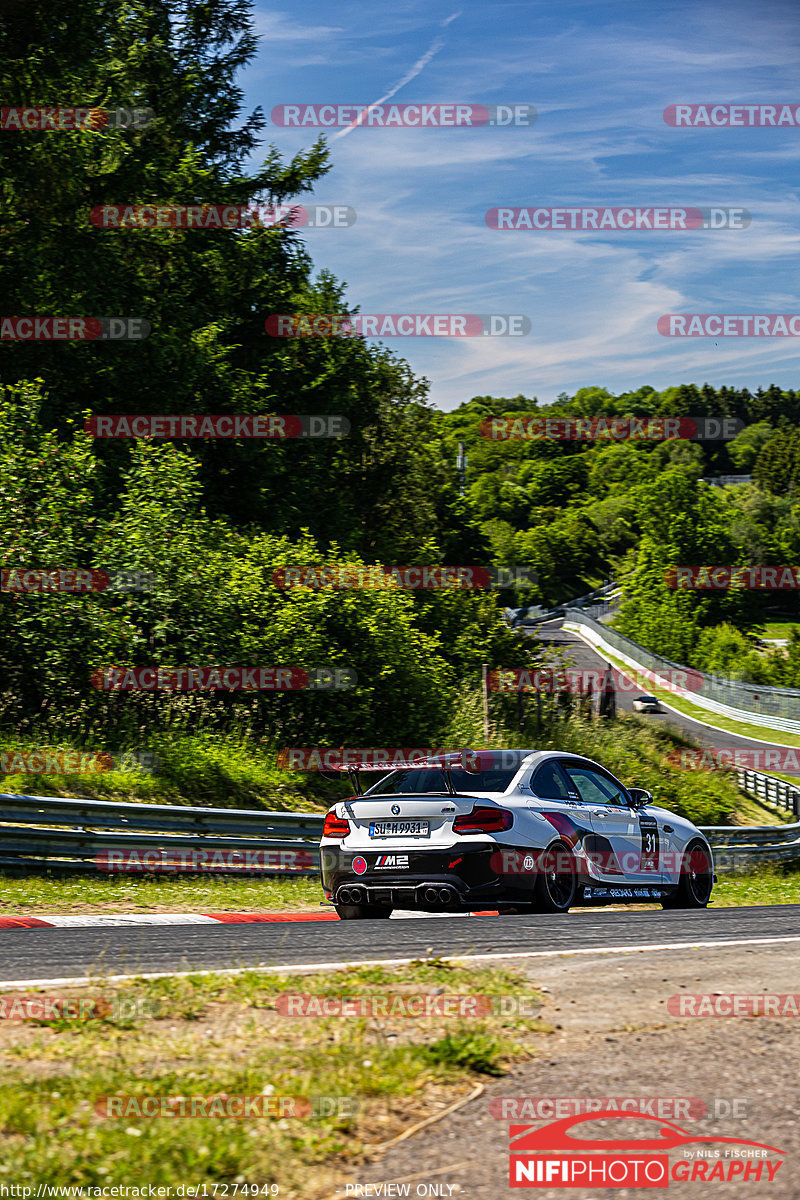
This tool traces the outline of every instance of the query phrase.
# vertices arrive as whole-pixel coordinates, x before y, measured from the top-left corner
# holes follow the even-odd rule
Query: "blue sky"
[[[306,231],[305,240],[317,269],[326,268],[348,284],[348,302],[365,313],[523,313],[533,325],[525,338],[386,338],[431,385],[431,401],[446,410],[478,394],[535,396],[547,404],[561,392],[598,384],[616,393],[648,384],[659,388],[683,382],[800,388],[800,346],[797,338],[665,338],[655,328],[662,313],[800,313],[797,284],[800,231],[796,175],[800,128],[675,129],[664,124],[663,109],[672,103],[800,103],[800,6],[796,0],[655,3],[650,0],[471,3],[466,0],[400,0],[388,6],[296,0],[291,7],[256,7],[260,52],[241,78],[249,107],[296,103],[369,104],[403,81],[394,103],[533,103],[539,114],[535,125],[521,128],[357,129],[330,140],[333,167],[307,202],[350,204],[359,214],[352,228]],[[498,206],[718,205],[744,207],[753,217],[745,230],[559,232],[495,231],[484,224],[486,210]],[[310,145],[318,131],[269,126],[263,136],[287,157]]]

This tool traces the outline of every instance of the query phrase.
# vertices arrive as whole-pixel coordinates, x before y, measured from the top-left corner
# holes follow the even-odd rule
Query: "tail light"
[[[513,821],[513,814],[507,810],[493,807],[477,806],[468,814],[461,814],[456,817],[453,824],[453,831],[460,834],[475,833],[491,833],[500,832],[511,828]]]
[[[322,836],[327,838],[340,839],[347,837],[350,832],[350,824],[347,819],[339,818],[333,809],[327,813],[325,818]]]

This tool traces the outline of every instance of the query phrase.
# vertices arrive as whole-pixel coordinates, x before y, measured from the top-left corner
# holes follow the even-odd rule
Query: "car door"
[[[580,794],[589,811],[593,828],[598,840],[597,848],[602,872],[605,878],[635,882],[663,882],[663,876],[660,863],[660,840],[657,822],[650,814],[633,808],[627,790],[610,775],[587,765],[565,761],[563,765],[565,772]]]
[[[534,770],[529,783],[533,793],[528,804],[549,822],[572,848],[583,849],[586,837],[592,835],[593,831],[589,812],[575,785],[566,775],[556,759],[547,759]]]

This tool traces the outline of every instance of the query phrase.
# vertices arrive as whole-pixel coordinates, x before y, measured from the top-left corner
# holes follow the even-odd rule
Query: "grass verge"
[[[714,889],[712,907],[723,907],[800,904],[800,868],[777,864],[769,864],[762,867],[759,871],[742,875],[722,875]]]
[[[273,976],[252,972],[230,979],[200,976],[140,981],[124,989],[102,986],[71,994],[95,1001],[82,1018],[62,1016],[34,1023],[9,1017],[0,1023],[0,1056],[5,1086],[0,1092],[0,1181],[107,1187],[121,1182],[174,1186],[179,1182],[278,1186],[281,1200],[311,1200],[331,1194],[344,1166],[473,1089],[479,1078],[503,1074],[512,1057],[533,1054],[535,1036],[546,1030],[537,1017],[542,998],[514,971],[452,966],[433,959],[400,969],[371,967],[311,977]],[[298,991],[331,1000],[427,993],[439,1005],[454,996],[493,998],[488,1015],[282,1016],[279,995]],[[219,1116],[140,1116],[143,1096],[203,1097],[260,1096],[274,1115],[234,1118]],[[138,1102],[118,1102],[111,1118],[97,1112],[100,1097],[138,1097]],[[312,1115],[292,1117],[288,1097],[311,1099]],[[472,1014],[476,1003],[468,998],[465,1012]]]
[[[0,875],[0,916],[83,913],[227,912],[308,911],[320,913],[333,911],[319,906],[323,895],[319,879],[313,877],[294,880],[188,877],[177,878],[149,877],[130,879],[72,877],[65,880],[31,877],[23,879]],[[769,864],[749,875],[721,875],[714,892],[714,907],[800,903],[800,869]]]
[[[324,811],[337,799],[349,794],[346,783],[329,782],[316,773],[300,775],[276,767],[276,748],[257,738],[210,732],[188,734],[171,731],[152,734],[144,747],[123,750],[63,742],[56,744],[40,738],[0,733],[0,751],[5,752],[8,771],[2,779],[4,792],[49,796],[76,796],[88,799],[282,811]],[[26,772],[24,756],[46,754],[51,756],[111,754],[114,769],[56,773]],[[155,771],[143,767],[140,761],[155,763]]]
[[[60,878],[56,876],[18,876],[0,874],[0,916],[47,914],[186,911],[193,912],[322,910],[319,902],[324,898],[319,877],[288,878],[181,876],[105,876],[79,875]]]

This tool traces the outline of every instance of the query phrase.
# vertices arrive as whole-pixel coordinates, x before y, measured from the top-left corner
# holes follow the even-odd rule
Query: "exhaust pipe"
[[[338,902],[342,904],[351,904],[351,894],[348,888],[340,888],[337,897]]]
[[[436,904],[440,898],[440,892],[434,887],[427,887],[423,893],[423,898],[426,903],[431,904]]]
[[[440,888],[439,894],[439,898],[442,904],[449,905],[453,903],[455,898],[452,890],[448,887]]]
[[[366,896],[363,888],[357,887],[353,887],[349,889],[350,904],[357,905],[363,903],[366,898]]]

